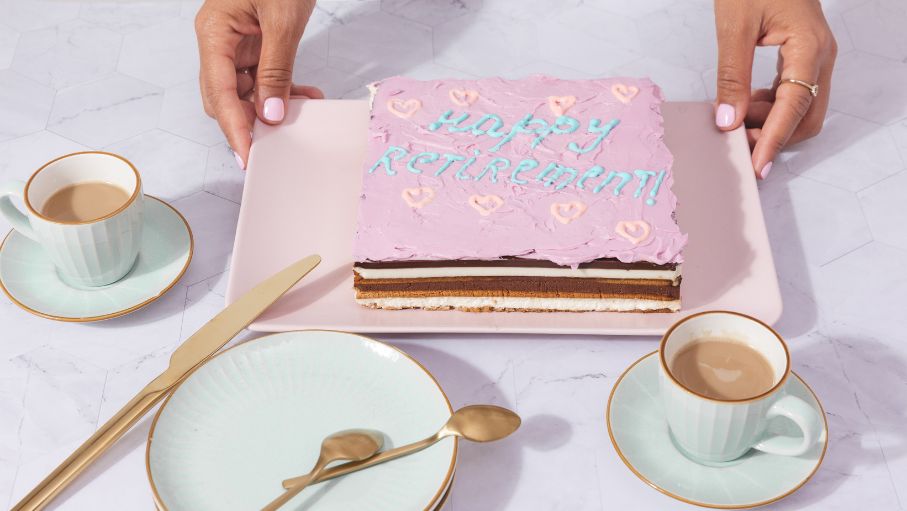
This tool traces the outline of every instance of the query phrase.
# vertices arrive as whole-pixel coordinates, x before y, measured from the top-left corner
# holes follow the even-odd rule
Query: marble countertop
[[[23,178],[53,156],[90,147],[127,155],[142,170],[147,192],[171,201],[189,220],[196,236],[196,256],[181,283],[155,304],[126,317],[95,324],[66,324],[35,317],[0,298],[0,507],[13,504],[165,365],[173,348],[221,309],[244,177],[215,124],[202,113],[197,86],[197,58],[192,19],[200,2],[0,0],[0,179]],[[907,267],[907,8],[903,0],[823,0],[840,47],[829,114],[823,134],[785,152],[760,190],[786,308],[778,328],[791,344],[794,366],[823,400],[830,428],[829,454],[813,481],[772,509],[894,510],[907,508],[907,339],[904,303]],[[606,75],[648,75],[663,86],[668,100],[708,100],[714,96],[716,50],[710,2],[706,0],[519,0],[350,0],[320,2],[303,40],[294,69],[297,81],[321,86],[330,97],[363,98],[365,83],[394,73],[420,77],[549,74],[570,78]],[[691,509],[647,487],[623,466],[609,442],[603,416],[610,388],[626,366],[657,346],[654,338],[380,335],[422,361],[440,380],[455,406],[479,401],[513,407],[525,420],[519,436],[485,447],[464,443],[450,508],[455,511],[504,510]],[[154,509],[143,463],[149,416],[54,504],[61,510]],[[755,58],[755,84],[769,84],[774,72],[774,49],[762,48]]]

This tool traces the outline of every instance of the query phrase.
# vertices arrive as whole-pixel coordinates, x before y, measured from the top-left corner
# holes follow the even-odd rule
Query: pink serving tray
[[[675,192],[679,199],[678,218],[682,229],[690,235],[684,257],[681,313],[469,313],[456,311],[374,310],[361,307],[354,300],[351,253],[368,119],[368,104],[364,101],[338,100],[292,100],[283,126],[257,125],[244,190],[226,299],[228,304],[266,277],[307,254],[318,253],[324,258],[321,265],[249,327],[268,332],[312,328],[367,332],[484,332],[562,334],[657,335],[685,315],[708,309],[726,309],[749,313],[769,323],[777,322],[782,310],[781,298],[744,131],[722,134],[714,128],[712,106],[704,103],[666,103],[664,109],[667,143],[674,154]]]

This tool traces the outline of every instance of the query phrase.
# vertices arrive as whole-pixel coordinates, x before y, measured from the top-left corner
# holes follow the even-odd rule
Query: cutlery
[[[292,489],[301,484],[318,483],[341,476],[420,451],[448,437],[458,437],[477,442],[490,442],[506,438],[520,427],[521,419],[517,414],[507,409],[492,405],[471,405],[459,409],[453,413],[444,426],[433,435],[419,441],[382,452],[364,460],[351,462],[328,469],[323,472],[312,481],[308,480],[308,474],[282,481],[284,488]]]
[[[321,259],[318,255],[312,255],[300,260],[260,283],[223,310],[183,343],[171,356],[168,368],[145,387],[17,504],[10,511],[36,511],[42,509],[77,476],[120,438],[149,410],[194,369],[208,359],[320,263]]]
[[[321,451],[318,459],[312,470],[300,478],[296,485],[288,489],[284,493],[262,509],[262,511],[274,511],[286,503],[299,493],[320,475],[328,464],[337,461],[360,461],[373,456],[383,447],[383,435],[376,431],[362,430],[355,430],[335,433],[325,438],[321,446]]]

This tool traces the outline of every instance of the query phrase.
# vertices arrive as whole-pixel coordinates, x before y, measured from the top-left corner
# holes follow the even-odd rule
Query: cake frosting
[[[401,76],[374,83],[368,139],[353,256],[356,262],[495,260],[510,258],[545,261],[575,269],[584,263],[608,258],[626,263],[643,261],[659,265],[681,263],[686,237],[676,225],[671,154],[663,142],[660,89],[647,78],[564,80],[538,76],[520,80],[489,79],[419,81]]]

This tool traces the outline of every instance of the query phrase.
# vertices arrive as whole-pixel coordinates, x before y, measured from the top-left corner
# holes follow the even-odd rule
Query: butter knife
[[[177,348],[171,356],[168,368],[145,387],[28,494],[10,511],[40,511],[85,469],[120,438],[190,372],[213,355],[319,264],[322,259],[317,255],[311,255],[291,265],[260,283],[223,310]]]

